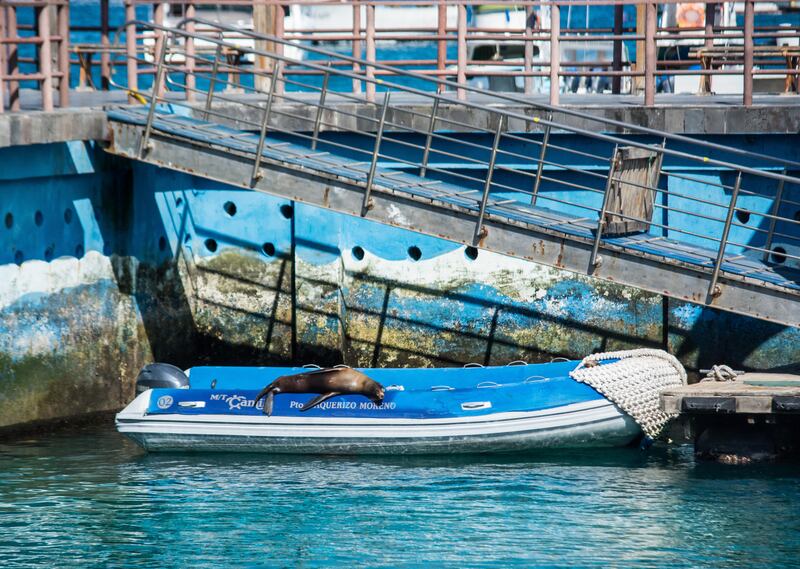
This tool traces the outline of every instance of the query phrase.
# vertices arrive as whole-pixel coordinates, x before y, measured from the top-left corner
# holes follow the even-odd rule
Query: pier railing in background
[[[219,21],[239,17],[236,30],[223,36],[234,44],[228,55],[241,64],[239,72],[250,75],[265,62],[236,59],[236,46],[248,39],[240,32],[257,31],[291,42],[284,47],[268,42],[263,48],[295,51],[300,44],[322,45],[367,61],[367,74],[381,78],[394,75],[393,69],[377,69],[371,64],[378,61],[393,68],[412,69],[423,75],[451,79],[462,85],[481,81],[492,90],[509,90],[529,95],[539,92],[549,93],[549,104],[558,104],[561,92],[640,93],[644,105],[654,105],[658,84],[685,77],[697,80],[699,93],[713,91],[712,78],[740,77],[743,105],[752,105],[754,83],[767,78],[783,78],[783,92],[800,93],[800,31],[797,27],[753,25],[756,6],[790,5],[757,0],[736,3],[710,2],[690,4],[704,7],[704,19],[659,26],[658,7],[688,4],[672,0],[656,3],[643,0],[564,0],[556,2],[524,0],[506,4],[481,0],[239,0],[176,0],[167,4],[143,0],[125,0],[123,9],[110,5],[108,0],[100,0],[100,20],[96,26],[76,25],[71,28],[72,36],[91,39],[70,42],[64,27],[69,21],[69,0],[0,0],[0,37],[5,49],[0,49],[0,82],[16,95],[20,82],[18,44],[36,42],[40,48],[30,61],[39,71],[26,77],[37,82],[43,93],[43,108],[52,109],[51,85],[58,84],[62,104],[68,100],[69,55],[81,88],[107,89],[113,66],[127,66],[127,82],[133,92],[150,83],[141,76],[152,76],[158,33],[128,24],[112,42],[111,11],[125,10],[114,21],[135,21],[137,6],[151,9],[152,23],[170,26],[186,17],[214,13]],[[561,11],[589,6],[593,10],[614,7],[612,28],[561,28]],[[436,48],[410,58],[379,59],[378,52],[386,45],[417,45],[421,41],[432,42]],[[36,29],[22,34],[13,24],[18,5],[38,10]],[[743,26],[727,25],[719,19],[722,4],[743,6]],[[634,6],[639,19],[637,27],[624,26],[623,7]],[[46,73],[50,58],[40,56],[53,48],[59,53],[58,68]],[[58,33],[38,32],[47,17],[58,19]],[[311,10],[332,10],[331,22],[307,16]],[[416,10],[410,22],[396,16],[399,10]],[[667,57],[667,48],[680,51],[682,58]],[[626,55],[628,45],[635,45],[636,57]],[[375,87],[365,84],[369,99],[374,97]],[[125,49],[127,60],[110,57]],[[350,91],[356,94],[361,82],[352,82]],[[11,99],[11,109],[19,108],[17,95]],[[151,54],[141,66],[136,62],[144,54]],[[55,17],[38,8],[47,5]],[[493,19],[493,12],[505,15]],[[99,81],[93,80],[99,67]]]
[[[642,91],[644,105],[654,105],[657,77],[693,76],[701,78],[699,91],[708,92],[712,76],[742,75],[743,105],[752,105],[754,77],[762,75],[785,75],[786,92],[798,92],[797,79],[800,50],[785,46],[762,52],[758,60],[754,59],[754,40],[800,40],[800,29],[778,26],[754,28],[755,5],[766,0],[744,0],[744,26],[728,26],[718,23],[720,2],[705,2],[705,20],[701,25],[657,26],[657,6],[668,4],[686,4],[673,0],[657,3],[640,0],[567,0],[559,2],[523,1],[510,3],[503,9],[524,13],[524,17],[504,26],[468,26],[467,10],[497,9],[498,4],[481,0],[425,0],[413,2],[415,9],[436,9],[436,21],[425,22],[421,12],[417,26],[401,28],[395,26],[377,27],[375,10],[397,8],[411,2],[350,0],[261,0],[258,4],[273,10],[271,29],[259,30],[293,42],[309,41],[315,44],[350,43],[349,53],[370,63],[376,61],[376,43],[383,41],[401,42],[436,41],[436,59],[392,60],[381,62],[387,65],[414,69],[421,73],[442,78],[452,77],[458,84],[465,84],[470,76],[519,78],[524,94],[533,94],[535,78],[548,79],[549,104],[558,104],[563,79],[598,81],[610,77],[610,93],[621,93],[622,79],[628,79],[634,91]],[[276,12],[313,6],[334,6],[336,10],[352,10],[352,29],[327,28],[322,30],[302,26],[302,18],[290,28],[286,28],[286,18],[273,16]],[[616,6],[613,29],[594,28],[560,29],[561,7]],[[489,59],[470,58],[470,45],[476,42],[498,42],[498,46],[519,42],[524,47],[519,61],[510,61],[497,55]],[[699,49],[692,59],[657,60],[659,45],[697,42]],[[641,29],[623,27],[623,10],[624,5],[633,5],[644,14]],[[185,15],[191,17],[207,3],[201,1],[179,0],[171,6],[183,6]],[[623,57],[625,42],[636,42],[639,55],[635,65]],[[253,2],[245,0],[222,0],[213,5],[231,6],[252,6]],[[153,23],[165,24],[164,3],[154,9]],[[740,47],[727,51],[727,59],[706,50],[714,46]],[[125,0],[132,20],[134,4],[147,3],[143,0]],[[455,45],[456,59],[448,58],[448,46]],[[600,48],[610,44],[612,48],[607,58]],[[583,55],[566,58],[567,54],[582,51]],[[374,89],[368,84],[368,97],[374,96]]]
[[[69,0],[0,0],[0,113],[4,111],[6,97],[10,110],[15,111],[20,110],[20,85],[24,82],[32,82],[38,85],[41,95],[42,110],[53,110],[54,89],[58,91],[60,107],[68,106],[70,81],[69,40]],[[27,62],[21,55],[21,46],[32,46],[36,55]],[[33,24],[26,26],[19,23],[20,13],[28,11]],[[21,65],[30,62],[36,68],[30,71],[21,71]],[[20,34],[21,29],[28,33]]]
[[[159,36],[154,79],[139,155],[153,158],[150,141],[164,117],[157,105],[185,106],[188,114],[203,122],[174,123],[168,136],[181,136],[181,128],[192,141],[202,139],[208,122],[235,129],[224,136],[253,142],[251,179],[255,185],[263,176],[261,167],[264,145],[286,146],[288,141],[308,148],[298,159],[323,162],[334,156],[347,157],[335,167],[352,170],[354,179],[364,179],[361,216],[368,216],[375,196],[398,183],[393,174],[411,173],[420,179],[413,184],[432,202],[457,199],[473,222],[472,245],[485,246],[489,223],[520,227],[520,216],[536,215],[535,231],[556,233],[590,248],[586,272],[605,274],[604,249],[668,260],[674,269],[702,274],[703,290],[682,289],[680,283],[667,283],[657,292],[783,322],[782,309],[796,314],[796,303],[781,306],[778,291],[795,290],[800,272],[800,217],[785,215],[784,206],[800,207],[786,189],[800,187],[799,163],[718,144],[613,121],[566,108],[534,103],[519,94],[487,93],[470,86],[303,44],[301,57],[284,56],[278,46],[268,51],[220,39],[236,29],[203,19],[185,20],[178,29],[137,22]],[[262,69],[251,70],[260,78],[248,86],[238,79],[241,69],[223,54],[229,50],[268,62]],[[756,302],[751,289],[735,303],[717,302],[721,296],[738,294],[730,282],[760,286],[762,302],[775,292],[771,307]],[[384,91],[332,92],[329,86],[334,80],[371,85]],[[292,41],[254,32],[240,32],[256,45],[266,41],[289,50]],[[371,145],[359,145],[346,138],[323,136],[327,129],[372,138]],[[554,113],[580,118],[586,126],[579,127],[553,119]],[[647,135],[654,143],[608,133],[621,127],[630,134]],[[443,106],[456,104],[471,111],[456,116],[442,112]],[[642,263],[640,280],[648,283],[655,265]],[[723,173],[718,182],[699,172],[710,166]],[[572,135],[570,146],[553,140],[555,133]],[[511,104],[533,107],[533,115],[513,110]],[[669,176],[683,181],[678,191],[665,182]],[[479,100],[458,95],[457,90],[483,95]],[[635,275],[627,274],[619,282],[636,285]],[[358,102],[374,111],[356,110],[348,102]],[[519,150],[517,143],[535,147],[537,152]],[[530,252],[529,235],[519,245]],[[575,156],[596,166],[576,165]],[[459,133],[487,133],[485,139]],[[745,206],[755,200],[770,207]],[[214,178],[224,180],[227,173],[221,170]],[[413,223],[414,211],[403,213]],[[216,33],[196,32],[200,26]],[[137,55],[138,64],[149,60]]]

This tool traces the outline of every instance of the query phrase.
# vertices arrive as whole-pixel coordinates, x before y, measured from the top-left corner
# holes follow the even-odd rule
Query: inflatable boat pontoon
[[[381,406],[360,395],[337,396],[307,411],[299,410],[314,394],[276,394],[272,416],[264,415],[261,401],[254,405],[257,393],[279,376],[307,372],[306,368],[230,367],[196,367],[189,370],[181,388],[147,388],[146,382],[138,387],[145,390],[116,417],[118,430],[150,451],[251,451],[276,453],[411,454],[517,451],[544,448],[605,447],[627,445],[643,435],[637,422],[594,388],[569,376],[581,362],[570,361],[541,364],[435,369],[365,369],[361,371],[384,386],[386,395]],[[613,359],[591,364],[603,368],[616,365]]]

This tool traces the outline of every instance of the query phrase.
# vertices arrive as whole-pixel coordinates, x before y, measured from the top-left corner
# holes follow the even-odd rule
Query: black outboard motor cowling
[[[156,388],[189,388],[189,379],[185,373],[179,368],[173,365],[164,363],[154,363],[144,366],[138,375],[136,382],[136,396],[149,389]]]

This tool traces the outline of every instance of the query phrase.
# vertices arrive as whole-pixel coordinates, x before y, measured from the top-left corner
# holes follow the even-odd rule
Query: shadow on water
[[[572,470],[601,469],[647,469],[684,472],[691,480],[730,481],[748,479],[798,478],[800,460],[733,465],[695,460],[691,445],[669,445],[658,443],[645,451],[635,446],[619,448],[578,449],[546,449],[524,452],[489,454],[396,455],[309,455],[238,453],[148,453],[118,433],[109,425],[83,427],[69,432],[50,434],[0,443],[0,455],[11,462],[7,465],[13,469],[13,461],[45,460],[58,462],[64,473],[90,470],[100,464],[107,468],[114,465],[124,470],[136,468],[137,477],[178,475],[187,469],[221,474],[245,471],[270,472],[284,477],[294,472],[313,472],[339,477],[344,473],[394,471],[441,473],[541,470],[554,468]]]
[[[800,476],[796,468],[800,461],[773,463],[769,462],[744,465],[726,465],[711,461],[696,461],[690,445],[672,446],[658,445],[646,450],[635,447],[587,449],[546,449],[513,453],[479,454],[410,455],[274,455],[239,453],[202,454],[196,453],[143,453],[130,458],[133,463],[158,469],[160,465],[190,464],[211,469],[224,469],[253,467],[286,468],[299,467],[305,470],[310,467],[328,470],[359,468],[390,468],[453,471],[507,469],[520,470],[558,467],[572,469],[590,468],[679,470],[689,472],[692,478],[707,479],[771,478],[777,475]]]
[[[651,459],[647,451],[632,448],[628,449],[592,449],[572,450],[554,449],[531,452],[486,454],[406,455],[295,455],[290,454],[272,455],[249,453],[231,453],[203,454],[187,452],[181,453],[144,453],[131,459],[137,462],[151,466],[178,461],[195,462],[211,468],[218,467],[265,465],[287,467],[313,464],[320,467],[340,467],[361,466],[439,469],[458,469],[466,467],[534,467],[538,465],[586,466],[620,466],[631,467],[646,466]]]

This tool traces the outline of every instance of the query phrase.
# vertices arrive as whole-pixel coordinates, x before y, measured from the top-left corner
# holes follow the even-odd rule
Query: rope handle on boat
[[[480,383],[476,386],[478,389],[485,388],[497,388],[501,387],[501,384],[495,382],[489,381],[485,381]]]
[[[551,358],[550,363],[562,362],[566,362],[570,361],[568,358],[564,357],[553,357],[555,358]]]
[[[544,376],[538,375],[533,375],[526,378],[523,383],[525,384],[538,383],[544,382],[548,380],[548,378]]]
[[[316,364],[306,364],[301,367],[304,369],[322,369],[321,366],[320,366]]]
[[[475,362],[470,362],[468,363],[463,365],[463,368],[484,368],[485,366],[479,363]]]
[[[349,366],[345,364],[338,364],[332,367],[335,369],[352,369],[351,366]]]
[[[487,409],[492,407],[491,402],[487,401],[481,402],[466,402],[461,404],[461,409],[465,411],[479,410],[483,409]]]
[[[515,366],[519,366],[521,365],[524,366],[529,364],[526,361],[522,360],[515,360],[506,364],[506,367]]]
[[[430,387],[431,391],[447,391],[454,390],[455,388],[445,385],[438,385]]]
[[[404,387],[405,386],[396,384],[391,384],[393,385],[386,386],[384,389],[387,391],[405,391]]]

